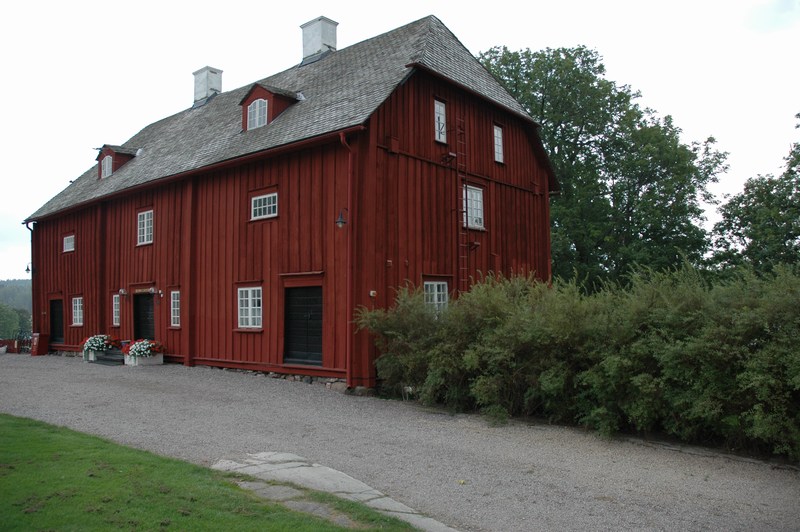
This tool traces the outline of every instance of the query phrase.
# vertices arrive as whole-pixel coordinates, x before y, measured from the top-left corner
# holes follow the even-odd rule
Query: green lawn
[[[265,530],[318,531],[343,529],[321,519],[291,511],[279,504],[265,501],[233,483],[235,476],[118,445],[102,439],[36,421],[0,414],[0,529],[5,530],[103,530],[114,529],[137,530]],[[359,530],[411,530],[406,523],[386,517],[366,507],[323,494],[306,491],[305,500],[323,501],[359,524]]]

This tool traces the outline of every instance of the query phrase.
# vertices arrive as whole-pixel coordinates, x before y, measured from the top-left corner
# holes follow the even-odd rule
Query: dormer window
[[[130,160],[139,155],[141,150],[133,147],[126,147],[106,144],[98,150],[101,150],[96,159],[98,171],[98,178],[103,179],[111,176],[114,172],[119,170]]]
[[[257,83],[252,86],[239,103],[242,113],[242,130],[247,131],[259,128],[273,122],[287,109],[292,105],[304,99],[300,93],[285,90]]]
[[[106,178],[112,175],[113,167],[113,159],[111,155],[106,155],[101,161],[101,178]]]
[[[247,107],[247,130],[258,128],[267,124],[267,101],[264,99],[256,99]]]

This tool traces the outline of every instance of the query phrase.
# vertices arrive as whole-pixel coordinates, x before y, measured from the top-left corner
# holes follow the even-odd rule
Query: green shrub
[[[554,422],[582,424],[609,435],[617,432],[664,433],[688,442],[718,445],[754,452],[768,452],[800,460],[800,276],[791,270],[778,268],[771,276],[759,277],[747,271],[710,282],[708,273],[686,267],[670,272],[639,271],[623,285],[608,285],[589,294],[576,282],[557,281],[550,286],[528,277],[485,277],[438,314],[426,306],[420,289],[403,288],[391,310],[360,311],[358,325],[373,332],[382,354],[377,361],[378,376],[389,390],[413,388],[423,402],[442,404],[453,410],[481,410],[497,422],[516,415],[540,416]]]

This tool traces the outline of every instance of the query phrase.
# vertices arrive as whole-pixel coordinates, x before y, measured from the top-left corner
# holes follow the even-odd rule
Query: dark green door
[[[64,325],[63,300],[59,299],[55,299],[50,301],[49,305],[50,315],[50,343],[64,343]]]
[[[138,294],[134,296],[134,339],[155,339],[154,306],[154,296],[151,294]]]
[[[309,287],[287,288],[285,294],[285,309],[284,362],[289,363],[313,365],[322,365],[322,287]]]

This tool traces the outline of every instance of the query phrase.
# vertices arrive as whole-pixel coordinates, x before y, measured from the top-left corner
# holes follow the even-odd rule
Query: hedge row
[[[377,361],[378,375],[386,389],[417,395],[424,403],[441,404],[459,411],[479,409],[497,419],[520,415],[543,417],[553,422],[585,425],[606,434],[621,432],[668,434],[686,442],[720,446],[752,453],[770,453],[800,460],[800,275],[783,268],[766,278],[747,273],[710,285],[699,272],[688,267],[676,272],[636,274],[627,286],[607,286],[588,296],[577,283],[557,282],[550,286],[528,278],[486,278],[437,314],[425,302],[420,289],[400,289],[393,309],[360,311],[359,326],[373,332],[382,354]]]

